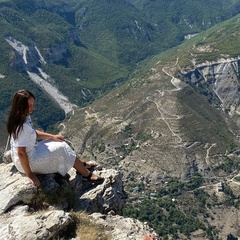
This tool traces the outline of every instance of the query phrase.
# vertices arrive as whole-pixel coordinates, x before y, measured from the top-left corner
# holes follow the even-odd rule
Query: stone
[[[30,214],[27,206],[19,206],[12,211],[8,214],[4,214],[0,216],[0,223],[1,239],[7,240],[8,239],[16,239],[20,240],[37,239],[50,239],[56,235],[63,229],[72,222],[72,218],[69,215],[69,213],[67,213],[62,210],[56,210],[40,212],[32,213]]]
[[[8,150],[3,153],[2,161],[6,164],[13,162],[12,161],[11,154],[11,150]]]

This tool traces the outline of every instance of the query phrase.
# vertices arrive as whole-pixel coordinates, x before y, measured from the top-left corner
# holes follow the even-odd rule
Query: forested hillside
[[[59,107],[58,102],[51,97],[49,93],[33,82],[28,73],[35,74],[42,79],[47,74],[51,84],[74,104],[78,106],[84,106],[130,78],[135,69],[146,59],[177,45],[185,40],[186,36],[200,32],[217,23],[236,15],[239,11],[239,5],[238,1],[207,1],[199,3],[195,1],[129,1],[123,0],[113,1],[101,0],[80,1],[68,0],[61,1],[47,0],[42,1],[26,0],[0,0],[0,50],[1,54],[0,65],[0,73],[2,85],[0,89],[1,100],[0,104],[1,114],[4,120],[0,128],[5,130],[5,122],[12,94],[19,88],[27,88],[33,91],[37,96],[39,106],[45,103],[43,107],[36,109],[34,116],[36,124],[45,129],[53,127],[55,123],[64,119],[64,111]],[[14,50],[7,40],[11,39],[17,45]]]

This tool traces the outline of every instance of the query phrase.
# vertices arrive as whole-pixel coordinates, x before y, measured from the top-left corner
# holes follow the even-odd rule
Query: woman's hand
[[[27,174],[27,176],[29,179],[32,185],[33,184],[35,186],[39,187],[40,186],[40,182],[36,175],[37,174],[32,173],[28,173],[30,174]]]
[[[64,141],[64,137],[61,135],[53,135],[53,139],[56,141]]]

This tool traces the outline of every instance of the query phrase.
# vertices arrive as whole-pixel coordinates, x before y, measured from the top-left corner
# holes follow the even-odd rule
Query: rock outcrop
[[[111,228],[114,229],[110,231],[111,234],[114,240],[132,239],[141,240],[143,239],[143,235],[147,234],[149,232],[149,228],[148,226],[135,219],[129,218],[125,218],[121,216],[117,215],[118,216],[112,216],[111,214],[107,215],[108,216],[98,213],[94,213],[89,216],[92,218],[98,223],[111,229]],[[154,231],[151,234],[155,235]]]
[[[24,239],[28,240],[33,239],[50,239],[56,237],[59,231],[66,227],[73,221],[69,213],[67,213],[62,210],[51,210],[44,212],[35,213],[29,214],[29,209],[27,205],[23,206],[19,206],[14,209],[7,214],[1,215],[0,219],[1,227],[1,239],[17,239],[21,240]]]
[[[72,239],[80,239],[76,235],[72,227],[74,224],[74,219],[69,210],[72,209],[76,212],[80,211],[84,211],[91,215],[91,221],[107,226],[110,233],[113,239],[143,239],[144,235],[154,232],[148,226],[136,220],[131,219],[127,219],[115,214],[120,214],[124,203],[124,193],[122,183],[122,177],[121,173],[115,170],[108,170],[104,169],[96,173],[99,175],[104,176],[105,180],[103,184],[94,187],[81,183],[81,176],[76,174],[72,169],[67,176],[63,177],[57,174],[39,175],[42,186],[38,188],[30,184],[27,178],[22,174],[18,172],[13,163],[6,164],[2,163],[0,166],[0,172],[1,176],[0,183],[1,188],[0,207],[0,223],[1,239],[26,239],[53,239],[58,237],[68,228],[68,240],[69,238],[69,231],[72,231]]]
[[[208,96],[210,102],[217,107],[220,107],[231,115],[235,114],[233,113],[239,114],[239,104],[238,100],[240,96],[239,85],[239,77],[240,73],[239,62],[239,58],[235,59],[231,59],[223,61],[213,63],[205,64],[198,66],[194,69],[183,74],[183,79],[192,86],[196,86],[196,90]]]

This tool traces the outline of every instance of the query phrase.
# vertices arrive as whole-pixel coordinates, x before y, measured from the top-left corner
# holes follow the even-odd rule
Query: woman
[[[76,154],[63,139],[63,136],[46,133],[34,129],[31,122],[30,114],[33,112],[34,108],[35,97],[30,91],[24,90],[18,90],[13,97],[11,109],[7,124],[7,128],[8,132],[11,137],[11,153],[14,164],[19,171],[25,173],[33,185],[40,186],[40,182],[35,173],[42,174],[55,173],[57,172],[64,176],[69,171],[72,166],[82,175],[82,181],[90,181],[96,184],[100,184],[105,180],[101,177],[98,177],[86,168],[92,165],[88,165],[80,160],[76,155]],[[35,140],[43,140],[38,142]]]

